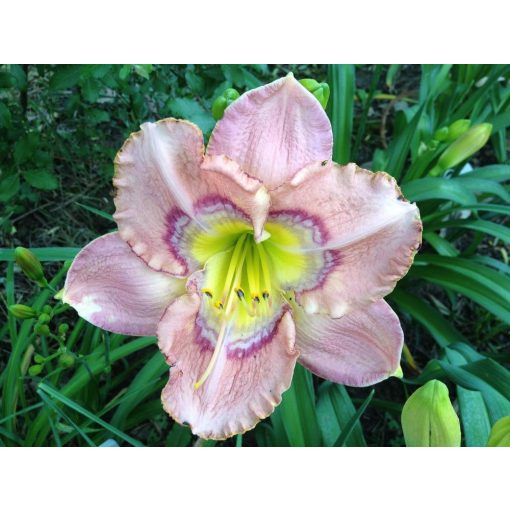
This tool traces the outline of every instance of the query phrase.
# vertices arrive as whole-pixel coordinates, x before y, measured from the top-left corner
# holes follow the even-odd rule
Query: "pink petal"
[[[114,182],[117,192],[115,199],[116,211],[114,217],[118,224],[120,237],[152,268],[180,276],[185,276],[195,269],[181,253],[180,234],[184,234],[185,226],[189,224],[203,228],[207,227],[197,219],[201,204],[214,200],[216,204],[227,209],[233,204],[243,211],[250,221],[253,212],[257,228],[261,230],[270,200],[260,182],[250,178],[239,170],[238,166],[224,158],[204,161],[202,132],[190,122],[167,119],[155,123],[144,123],[141,131],[131,135],[117,155]],[[203,163],[207,170],[200,169]]]
[[[290,179],[301,168],[315,161],[327,160],[331,158],[333,141],[330,122],[318,100],[290,75],[284,78],[245,93],[226,110],[224,116],[217,124],[211,136],[207,150],[208,154],[225,155],[238,162],[247,173],[260,179],[269,187],[274,187]]]
[[[322,223],[322,237],[320,245],[304,247],[312,253],[316,250],[326,250],[334,262],[329,272],[316,287],[297,293],[297,299],[309,313],[324,312],[336,317],[380,299],[392,291],[398,280],[405,275],[421,242],[422,227],[417,206],[404,199],[394,179],[384,172],[372,172],[360,168],[353,164],[342,166],[335,164],[315,164],[299,172],[290,183],[283,185],[271,194],[272,204],[271,215],[280,210],[294,210],[315,218]]]
[[[352,386],[367,386],[381,381],[394,374],[398,370],[403,343],[403,334],[398,317],[383,299],[362,309],[353,311],[338,319],[333,319],[325,315],[316,314],[308,315],[298,306],[293,307],[296,326],[296,343],[300,353],[299,362],[321,377],[335,382]]]
[[[165,409],[177,422],[191,426],[193,433],[204,438],[223,439],[253,428],[258,421],[268,416],[280,402],[282,393],[289,387],[298,353],[294,348],[295,328],[289,311],[284,312],[269,337],[256,349],[251,349],[242,356],[238,356],[238,350],[223,349],[211,375],[197,391],[193,387],[204,371],[212,354],[211,348],[205,348],[198,315],[200,298],[194,294],[188,294],[177,299],[167,310],[158,328],[159,345],[170,366],[170,379],[162,393],[162,401]]]
[[[164,273],[151,270],[139,257],[138,258],[116,232],[99,237],[82,249],[75,259],[67,275],[63,300],[75,308],[80,316],[98,327],[112,332],[130,335],[155,335],[157,325],[167,306],[176,297],[184,292],[185,283]]]

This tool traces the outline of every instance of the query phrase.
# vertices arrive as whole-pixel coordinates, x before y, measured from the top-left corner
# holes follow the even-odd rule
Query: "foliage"
[[[400,315],[406,335],[403,364],[405,379],[391,378],[371,389],[352,389],[320,380],[299,366],[292,384],[275,413],[252,431],[217,445],[302,446],[404,445],[400,416],[408,395],[431,379],[446,382],[462,427],[462,441],[465,446],[486,446],[494,423],[510,414],[509,330],[510,318],[509,214],[510,210],[508,143],[507,131],[510,124],[510,65],[353,66],[349,65],[311,66],[220,65],[158,66],[143,65],[27,66],[0,66],[0,225],[5,293],[2,298],[6,323],[0,327],[0,445],[99,445],[111,438],[120,444],[184,446],[197,443],[188,429],[171,422],[161,408],[159,396],[169,371],[152,337],[133,338],[107,333],[83,321],[55,298],[53,290],[30,285],[14,263],[14,246],[42,246],[32,251],[43,261],[49,286],[61,289],[68,265],[80,247],[98,235],[113,229],[111,192],[112,160],[123,140],[143,122],[169,116],[183,117],[199,124],[207,137],[215,123],[211,111],[213,101],[230,87],[243,92],[292,70],[298,79],[309,78],[330,84],[328,108],[335,136],[334,159],[390,172],[399,182],[406,198],[419,204],[424,226],[423,245],[412,268],[388,299]],[[6,308],[17,303],[28,305],[37,311],[35,318],[17,319]],[[492,129],[476,127],[488,123]]]

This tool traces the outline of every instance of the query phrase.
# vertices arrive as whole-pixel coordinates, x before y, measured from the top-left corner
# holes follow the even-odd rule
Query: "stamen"
[[[239,237],[234,248],[228,269],[222,294],[224,301],[228,295],[232,285],[232,281],[235,275],[238,268],[240,257],[246,252],[242,250],[246,240],[248,234],[244,234]],[[241,265],[242,268],[242,262]]]
[[[203,288],[202,291],[204,294],[210,298],[214,297],[213,296],[212,290],[207,288]]]
[[[212,371],[216,362],[222,347],[225,336],[226,326],[227,322],[224,320],[222,323],[220,331],[215,347],[213,354],[204,372],[198,381],[194,385],[195,390],[198,390],[208,378]]]
[[[269,264],[268,257],[266,252],[262,244],[257,244],[256,247],[258,251],[260,263],[262,270],[262,274],[265,288],[265,292],[269,296],[271,292],[271,282]],[[267,299],[263,294],[263,298]]]
[[[243,300],[245,296],[244,291],[240,288],[239,288],[235,290],[235,291],[237,295],[240,300]]]

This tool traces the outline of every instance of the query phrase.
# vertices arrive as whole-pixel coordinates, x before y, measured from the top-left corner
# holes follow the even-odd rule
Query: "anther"
[[[216,308],[217,308],[221,310],[224,308],[223,303],[220,301],[219,301],[215,303]]]
[[[269,293],[266,291],[265,290],[262,294],[262,296],[266,301],[269,297]]]
[[[202,291],[204,294],[210,298],[214,297],[213,296],[212,291],[209,289],[204,288],[203,290],[202,288]]]
[[[256,296],[252,296],[254,297],[252,298],[254,302],[259,303],[260,303],[260,299],[258,295],[254,295]]]
[[[239,288],[235,290],[235,291],[239,299],[242,300],[245,296],[244,291],[240,288]]]

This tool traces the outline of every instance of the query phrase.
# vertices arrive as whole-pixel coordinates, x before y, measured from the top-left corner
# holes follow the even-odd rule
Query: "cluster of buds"
[[[330,88],[328,84],[324,82],[320,83],[313,79],[302,79],[298,81],[310,92],[315,96],[323,108],[326,109],[330,94]]]
[[[30,376],[37,376],[43,371],[45,364],[53,359],[58,357],[59,365],[63,368],[67,368],[73,366],[75,362],[75,355],[68,352],[65,343],[66,336],[69,329],[69,324],[63,322],[59,324],[55,333],[51,331],[50,324],[56,314],[67,309],[67,305],[61,305],[55,309],[49,305],[44,305],[40,311],[30,306],[23,304],[14,304],[9,307],[9,313],[19,320],[28,320],[35,319],[36,321],[33,327],[33,331],[37,336],[56,340],[59,346],[56,352],[50,355],[45,357],[39,354],[34,355],[34,360],[35,364],[29,367],[28,372]],[[19,247],[15,251],[15,261],[27,278],[36,283],[42,288],[48,288],[52,290],[44,275],[42,265],[33,252],[25,248]]]
[[[470,128],[470,120],[462,119],[455,122],[446,128],[442,128],[435,133],[434,140],[448,142],[453,141],[441,155],[437,163],[429,172],[429,176],[440,176],[447,170],[461,163],[480,150],[488,141],[492,131],[492,124],[488,123],[484,123],[476,125]]]
[[[219,96],[215,99],[212,105],[212,113],[213,117],[216,121],[220,120],[223,116],[225,109],[237,99],[241,96],[236,89],[228,88]]]

